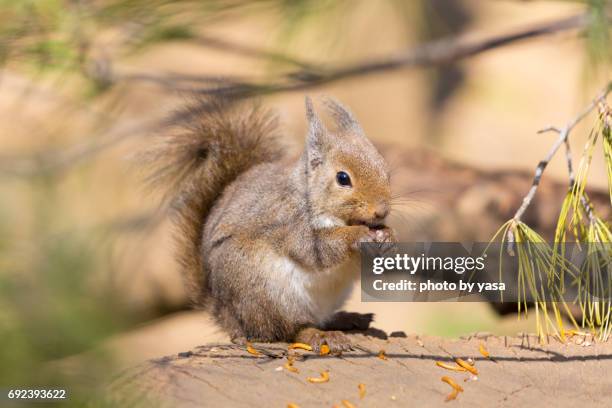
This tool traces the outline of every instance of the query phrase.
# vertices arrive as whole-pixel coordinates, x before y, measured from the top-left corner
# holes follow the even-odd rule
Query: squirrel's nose
[[[386,202],[381,202],[376,205],[374,213],[375,217],[379,219],[383,219],[386,218],[390,211],[389,206]]]

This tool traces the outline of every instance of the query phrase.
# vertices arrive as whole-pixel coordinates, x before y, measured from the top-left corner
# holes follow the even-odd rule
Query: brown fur
[[[206,273],[203,273],[201,250],[203,227],[209,212],[225,188],[240,174],[259,163],[275,161],[281,156],[281,149],[278,143],[278,121],[276,115],[257,106],[245,107],[224,99],[207,99],[191,102],[178,116],[189,118],[188,122],[178,125],[171,134],[162,136],[160,141],[140,157],[152,169],[147,181],[151,186],[165,189],[166,198],[173,207],[173,220],[176,226],[177,258],[182,269],[191,301],[197,306],[206,306]]]
[[[348,294],[355,272],[353,261],[360,241],[389,241],[393,236],[389,229],[381,226],[389,210],[389,177],[385,162],[367,138],[349,111],[333,100],[325,102],[338,128],[332,133],[324,127],[308,98],[306,104],[309,129],[305,151],[297,161],[284,156],[275,141],[276,127],[271,115],[258,109],[242,111],[233,106],[216,105],[212,111],[197,113],[198,119],[186,132],[171,135],[152,157],[159,170],[152,176],[156,182],[172,186],[170,194],[177,197],[179,259],[190,284],[193,300],[208,307],[219,323],[235,339],[274,341],[308,337],[320,343],[325,341],[338,350],[345,348],[338,334],[321,332],[313,328],[323,328]],[[354,184],[350,188],[341,186],[336,181],[337,171],[346,171]]]

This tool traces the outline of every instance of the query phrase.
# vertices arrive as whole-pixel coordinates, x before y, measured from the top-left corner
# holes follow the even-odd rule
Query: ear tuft
[[[313,169],[323,162],[324,142],[324,138],[327,132],[323,124],[316,113],[313,106],[311,97],[305,96],[306,116],[308,123],[308,131],[306,143],[306,150],[308,157],[308,161]]]
[[[305,98],[306,116],[309,124],[314,120],[312,119],[316,119],[316,114],[314,111],[312,100],[309,96],[305,96]]]
[[[364,134],[363,130],[349,109],[335,99],[330,97],[324,97],[323,102],[328,111],[335,121],[339,131],[344,132],[355,132],[359,134]]]

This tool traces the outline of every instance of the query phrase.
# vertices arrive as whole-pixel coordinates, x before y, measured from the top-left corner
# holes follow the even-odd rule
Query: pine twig
[[[552,126],[542,129],[537,133],[542,133],[552,131],[558,133],[559,136],[543,160],[539,162],[536,168],[532,185],[527,194],[524,198],[521,205],[513,217],[513,222],[519,222],[532,201],[536,193],[540,183],[542,175],[551,159],[553,158],[562,145],[566,145],[566,156],[568,163],[568,170],[572,188],[575,182],[568,139],[570,133],[576,125],[596,108],[601,101],[604,101],[607,96],[612,90],[612,82],[610,82],[589,104],[582,112],[564,127],[560,129]],[[514,237],[510,228],[507,236],[509,252],[511,251],[514,241]]]

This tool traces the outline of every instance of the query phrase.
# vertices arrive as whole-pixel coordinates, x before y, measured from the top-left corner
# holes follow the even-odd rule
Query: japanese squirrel
[[[314,109],[310,97],[305,98],[308,126],[305,149],[299,158],[290,158],[279,142],[280,134],[276,115],[268,110],[227,100],[204,100],[185,108],[191,122],[179,131],[165,135],[145,156],[152,166],[151,181],[165,188],[174,209],[179,262],[184,272],[192,302],[208,310],[234,341],[294,341],[308,343],[317,351],[325,343],[335,352],[351,348],[348,339],[342,332],[329,327],[335,312],[348,297],[359,268],[355,263],[361,242],[393,242],[395,233],[383,223],[390,210],[390,177],[386,162],[369,140],[351,112],[337,101],[327,98],[322,101],[326,112],[335,126],[329,131]]]

